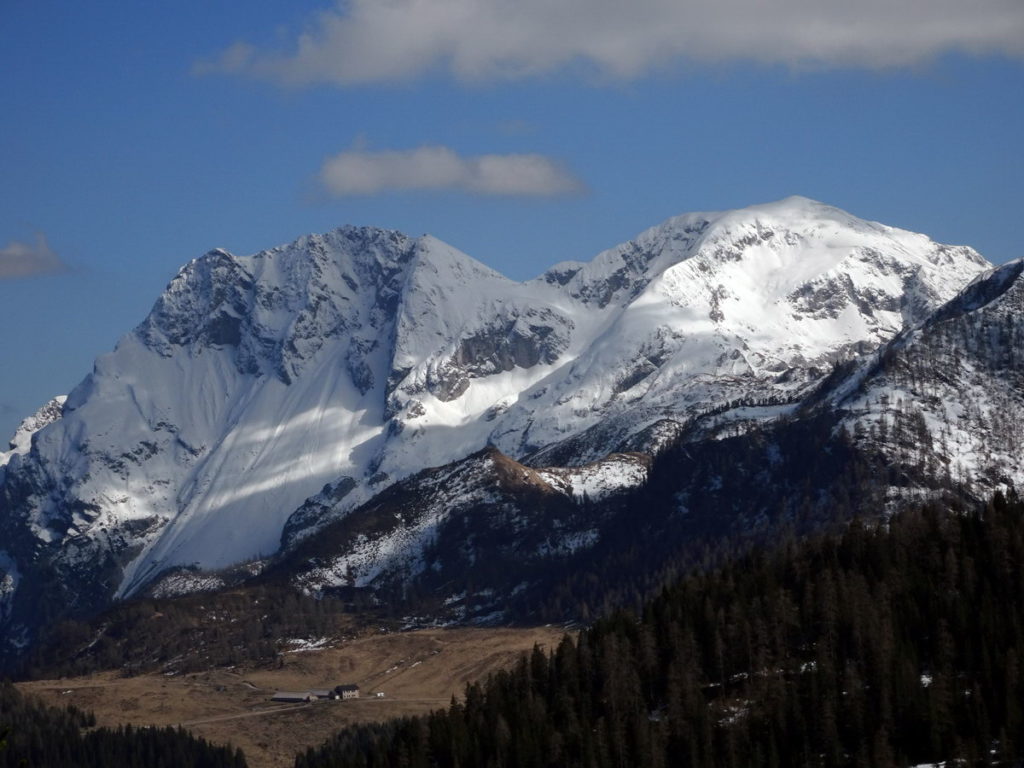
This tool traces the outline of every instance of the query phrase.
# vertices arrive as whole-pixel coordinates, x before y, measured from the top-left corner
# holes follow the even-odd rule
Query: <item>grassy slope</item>
[[[565,631],[558,627],[486,628],[430,629],[388,634],[366,634],[332,649],[286,654],[282,668],[239,668],[169,676],[158,672],[125,678],[114,672],[103,672],[84,677],[18,683],[20,689],[55,705],[72,704],[95,713],[98,725],[184,725],[188,730],[215,743],[229,743],[243,748],[251,768],[273,768],[292,765],[297,751],[319,744],[344,725],[420,713],[448,705],[452,695],[460,695],[466,683],[484,678],[491,671],[511,666],[520,654],[537,644],[553,649]],[[372,691],[385,691],[384,699],[368,698],[347,702],[319,702],[310,706],[272,704],[269,699],[273,691],[311,688],[352,682],[361,685],[364,696]]]

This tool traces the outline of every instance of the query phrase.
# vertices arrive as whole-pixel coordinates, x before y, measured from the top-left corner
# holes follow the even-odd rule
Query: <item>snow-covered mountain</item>
[[[62,404],[23,428],[0,468],[0,570],[7,574],[0,596],[9,625],[30,627],[39,617],[37,584],[55,585],[81,611],[136,593],[163,573],[180,568],[220,569],[300,545],[316,531],[372,503],[389,487],[426,469],[461,461],[490,446],[561,497],[570,498],[593,469],[585,466],[619,450],[655,454],[697,418],[736,400],[763,406],[746,414],[755,420],[793,409],[840,360],[871,353],[907,329],[917,328],[989,266],[973,249],[936,244],[924,236],[866,221],[803,197],[740,210],[677,216],[586,263],[561,263],[533,281],[517,284],[432,237],[348,227],[242,258],[217,249],[183,267],[142,324],[119,342]],[[345,571],[372,562],[370,542],[336,554]],[[635,482],[636,471],[621,472],[622,484]]]

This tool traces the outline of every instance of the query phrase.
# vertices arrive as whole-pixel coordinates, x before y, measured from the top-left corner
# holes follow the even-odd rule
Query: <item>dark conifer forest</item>
[[[92,715],[72,707],[60,709],[43,705],[25,697],[9,683],[0,683],[0,768],[210,768],[245,768],[246,762],[241,750],[211,744],[180,729],[166,728],[104,728],[84,730],[96,725]]]
[[[960,512],[936,507],[900,514],[883,525],[853,522],[841,534],[785,542],[770,552],[752,553],[709,571],[698,571],[667,588],[637,616],[622,612],[601,620],[549,654],[537,649],[514,668],[467,688],[464,698],[431,715],[344,730],[321,747],[297,756],[296,767],[408,768],[698,766],[903,766],[957,760],[964,765],[1022,765],[1024,737],[1024,502],[998,495],[982,509]]]
[[[243,663],[268,664],[280,658],[278,645],[280,638],[308,635],[342,634],[350,628],[351,620],[340,601],[326,596],[318,600],[292,590],[254,588],[161,599],[144,598],[120,603],[89,621],[65,620],[54,625],[26,657],[17,671],[19,679],[38,679],[89,674],[102,669],[118,669],[129,675],[158,669],[167,672],[188,672]]]

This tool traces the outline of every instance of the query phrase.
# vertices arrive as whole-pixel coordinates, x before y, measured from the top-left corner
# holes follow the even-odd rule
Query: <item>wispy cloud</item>
[[[917,65],[947,52],[1024,57],[1024,3],[1019,0],[644,0],[515,0],[339,0],[336,8],[315,15],[289,51],[264,51],[240,41],[213,58],[196,63],[194,71],[243,74],[297,87],[321,82],[348,85],[406,80],[444,71],[461,80],[474,81],[535,76],[574,66],[614,79],[632,79],[676,62],[707,63],[747,61],[803,67],[897,67]]]
[[[584,185],[568,170],[552,159],[538,154],[519,154],[462,156],[445,146],[424,146],[415,149],[395,151],[369,151],[359,147],[344,151],[325,160],[318,175],[318,182],[323,190],[333,196],[362,196],[397,191],[446,190],[485,195],[516,196],[553,196],[577,193],[584,189]]]
[[[34,244],[17,241],[12,241],[0,249],[0,280],[29,277],[60,272],[64,271],[68,268],[49,246],[43,234],[38,234]]]

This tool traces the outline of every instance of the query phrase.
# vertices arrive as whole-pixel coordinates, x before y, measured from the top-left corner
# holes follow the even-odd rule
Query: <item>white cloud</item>
[[[462,80],[471,81],[529,77],[578,66],[604,77],[628,80],[677,62],[706,63],[749,61],[798,67],[897,67],[918,65],[944,53],[995,54],[1024,58],[1024,3],[1020,0],[689,0],[363,0],[339,0],[337,8],[316,14],[289,52],[262,51],[238,42],[213,59],[197,63],[194,71],[244,74],[294,86],[326,82],[341,85],[407,80],[443,70]]]
[[[583,190],[583,184],[566,169],[545,156],[536,154],[492,154],[464,157],[444,146],[425,146],[414,149],[398,151],[370,151],[357,147],[325,159],[318,176],[319,185],[328,193],[335,196],[361,196],[393,191],[450,190],[487,195],[523,196],[552,196],[576,193]]]
[[[43,234],[38,234],[34,245],[13,240],[0,249],[0,279],[9,279],[27,277],[64,271],[68,268],[50,248]]]

